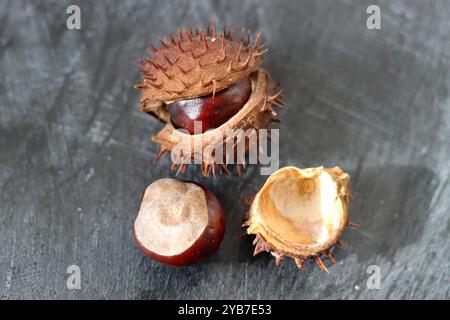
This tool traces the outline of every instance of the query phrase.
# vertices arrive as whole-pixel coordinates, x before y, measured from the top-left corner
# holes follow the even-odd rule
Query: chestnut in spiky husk
[[[221,205],[213,193],[204,187],[192,182],[186,182],[168,178],[157,180],[148,186],[144,193],[139,211],[134,226],[134,237],[140,249],[148,256],[165,264],[177,266],[185,266],[196,262],[214,253],[219,247],[225,231],[225,223]]]
[[[351,199],[349,187],[350,176],[338,167],[332,168],[315,168],[301,169],[294,167],[284,167],[272,174],[261,189],[255,196],[248,214],[248,220],[243,224],[247,227],[247,233],[256,235],[254,243],[255,247],[254,256],[264,251],[270,252],[275,258],[278,266],[285,256],[292,257],[299,268],[303,268],[303,262],[307,259],[314,259],[322,270],[328,270],[322,259],[323,255],[327,256],[334,264],[335,260],[330,251],[335,244],[344,246],[339,240],[346,226],[357,226],[348,219],[348,209]]]
[[[215,22],[211,22],[206,31],[195,29],[180,29],[177,36],[162,39],[160,48],[151,45],[149,50],[153,58],[141,60],[140,70],[144,77],[144,82],[136,84],[136,88],[141,89],[142,93],[140,102],[142,111],[153,115],[166,123],[165,127],[151,139],[160,145],[160,155],[167,151],[172,151],[172,159],[178,159],[179,170],[184,168],[184,164],[199,155],[192,151],[187,156],[174,146],[187,145],[193,150],[214,149],[224,144],[223,138],[229,129],[257,129],[266,128],[271,121],[280,121],[273,106],[282,106],[282,92],[271,81],[267,72],[260,67],[263,53],[267,50],[265,45],[260,45],[260,34],[256,33],[253,41],[250,41],[249,33],[243,31],[240,38],[235,38],[232,31],[223,30],[217,33]],[[201,155],[202,174],[209,175],[209,168],[215,169],[217,161],[212,157]],[[203,129],[199,132],[193,132],[193,121],[200,121]]]

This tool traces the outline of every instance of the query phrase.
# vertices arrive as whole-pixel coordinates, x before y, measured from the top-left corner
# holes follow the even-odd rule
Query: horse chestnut
[[[190,134],[198,134],[218,127],[229,120],[233,116],[243,107],[248,100],[251,94],[251,83],[249,78],[245,78],[227,88],[216,93],[197,98],[177,101],[172,103],[167,106],[168,111],[171,117],[172,123],[176,129],[182,128],[188,130]],[[194,132],[194,124],[195,120],[201,122],[201,132]]]
[[[214,253],[219,247],[224,235],[225,225],[222,208],[219,202],[212,192],[195,183],[165,178],[156,181],[149,185],[144,193],[139,211],[134,226],[134,237],[141,250],[148,256],[168,265],[183,266],[196,262]]]
[[[265,129],[273,122],[281,122],[274,108],[283,106],[282,91],[272,80],[268,72],[261,67],[263,56],[267,50],[267,45],[261,43],[261,37],[258,31],[253,38],[244,29],[238,37],[233,33],[234,28],[218,30],[215,22],[211,22],[206,29],[188,28],[179,29],[178,34],[161,39],[161,46],[150,45],[149,50],[152,56],[140,60],[140,70],[144,79],[134,86],[143,91],[140,100],[141,110],[154,116],[166,124],[159,133],[152,136],[152,140],[160,145],[160,155],[169,151],[173,160],[172,167],[183,171],[186,163],[201,163],[201,171],[204,176],[212,175],[220,161],[226,164],[219,166],[229,173],[226,168],[229,158],[218,159],[219,154],[209,157],[196,150],[216,150],[225,144],[230,132]],[[235,143],[233,147],[237,150],[240,143]],[[190,149],[195,152],[183,152]],[[246,135],[242,139],[249,140]]]

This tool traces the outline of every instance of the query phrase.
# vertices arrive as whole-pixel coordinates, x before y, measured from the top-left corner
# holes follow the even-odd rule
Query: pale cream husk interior
[[[348,182],[350,176],[338,168],[325,169],[321,167],[317,168],[301,169],[294,167],[285,167],[274,173],[268,180],[256,196],[250,211],[250,225],[247,233],[260,234],[270,246],[286,254],[306,258],[319,253],[331,247],[339,238],[345,226],[347,219],[349,197]]]

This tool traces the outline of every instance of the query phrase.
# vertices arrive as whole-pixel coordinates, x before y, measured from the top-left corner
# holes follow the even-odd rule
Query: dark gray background
[[[68,31],[65,25],[67,1],[2,1],[0,7],[0,296],[5,299],[22,298],[106,298],[157,299],[172,298],[270,298],[274,299],[321,298],[339,299],[346,298],[449,298],[450,214],[449,210],[450,132],[450,1],[220,1],[78,1],[82,11],[82,31]],[[137,62],[150,43],[182,26],[201,26],[213,14],[230,25],[245,26],[260,31],[270,46],[264,64],[275,79],[282,81],[288,107],[281,111],[280,160],[282,165],[311,166],[340,166],[352,175],[351,187],[354,197],[349,216],[363,226],[357,230],[347,230],[343,238],[350,248],[336,250],[337,263],[327,274],[309,262],[304,272],[297,270],[293,262],[286,259],[278,269],[268,253],[252,258],[251,237],[239,237],[242,231],[239,226],[247,208],[239,205],[239,196],[252,194],[264,181],[257,167],[250,167],[243,177],[200,178],[198,168],[190,168],[186,176],[210,186],[224,206],[228,229],[220,250],[209,260],[191,267],[178,269],[162,265],[143,256],[132,239],[132,227],[142,192],[156,178],[173,176],[167,157],[156,164],[153,160],[159,149],[148,138],[163,126],[139,111],[139,92],[131,86],[140,79]],[[382,30],[371,31],[366,28],[366,7],[373,3],[381,5]],[[67,267],[73,263],[81,267],[82,290],[66,289]],[[373,263],[381,267],[381,290],[368,290],[366,268]]]

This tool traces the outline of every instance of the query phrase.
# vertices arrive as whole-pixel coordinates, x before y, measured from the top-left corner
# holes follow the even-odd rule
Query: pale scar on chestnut
[[[148,186],[143,195],[140,208],[134,226],[134,236],[139,248],[148,256],[158,261],[169,265],[180,266],[190,265],[214,253],[220,246],[225,230],[225,224],[222,207],[213,193],[204,187],[192,182],[186,182],[167,178],[157,180]]]
[[[140,60],[140,70],[144,79],[134,86],[142,91],[140,102],[142,111],[153,115],[165,123],[165,127],[151,139],[160,145],[159,157],[166,152],[172,152],[172,158],[181,160],[173,166],[178,168],[178,172],[184,171],[186,161],[191,163],[195,154],[190,155],[191,159],[184,159],[185,155],[176,146],[187,143],[194,146],[195,150],[214,149],[222,144],[227,130],[265,129],[272,122],[280,122],[275,107],[283,107],[282,92],[270,78],[268,72],[261,67],[263,54],[267,51],[267,44],[261,44],[261,38],[258,32],[252,38],[249,32],[243,29],[240,35],[235,34],[234,29],[217,30],[215,22],[211,22],[206,30],[194,29],[180,29],[177,35],[161,39],[159,47],[150,44],[149,51],[152,57]],[[201,173],[205,176],[215,172],[216,167],[225,172],[230,172],[226,164],[217,164],[215,157],[201,157]],[[200,132],[195,132],[194,124],[197,120],[201,125]],[[208,139],[197,139],[193,136],[208,134]],[[249,139],[246,135],[235,139]],[[174,132],[183,129],[182,133],[174,134]],[[236,170],[240,174],[239,163]]]

